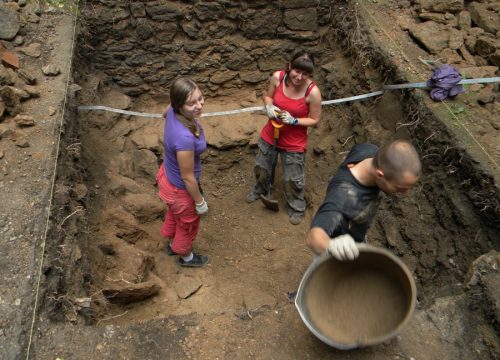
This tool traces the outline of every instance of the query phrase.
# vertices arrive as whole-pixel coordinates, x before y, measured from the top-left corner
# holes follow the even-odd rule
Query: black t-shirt
[[[328,185],[326,197],[314,217],[312,222],[311,227],[321,227],[332,238],[344,234],[349,233],[356,241],[360,242],[364,241],[366,233],[374,217],[379,205],[379,195],[380,191],[377,186],[372,187],[368,187],[361,184],[355,179],[347,165],[350,164],[356,164],[368,158],[373,158],[379,148],[375,145],[371,144],[358,144],[353,147]]]

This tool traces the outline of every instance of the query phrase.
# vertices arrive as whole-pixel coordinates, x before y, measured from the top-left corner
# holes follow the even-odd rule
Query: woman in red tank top
[[[256,180],[253,190],[247,196],[247,202],[251,203],[256,200],[262,195],[267,195],[269,188],[269,180],[274,157],[273,151],[274,133],[273,121],[283,126],[279,130],[279,137],[277,145],[281,158],[284,192],[288,207],[288,212],[291,224],[298,224],[302,221],[306,205],[304,197],[304,189],[305,181],[304,176],[305,154],[307,147],[307,128],[315,125],[319,122],[321,113],[321,92],[311,78],[314,70],[314,60],[312,55],[306,51],[302,50],[294,54],[286,69],[274,72],[271,77],[268,89],[263,98],[269,120],[262,130],[258,145],[259,149],[254,170]]]

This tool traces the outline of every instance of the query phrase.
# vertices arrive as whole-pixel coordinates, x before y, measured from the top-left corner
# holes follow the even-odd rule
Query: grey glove
[[[341,261],[348,260],[352,260],[356,259],[359,255],[359,250],[352,236],[348,234],[344,234],[334,238],[330,240],[327,249],[330,254],[337,259]]]
[[[265,105],[267,116],[271,119],[277,119],[278,117],[278,112],[282,111],[277,107],[272,104],[266,104],[266,107]]]
[[[281,111],[278,115],[278,117],[283,123],[291,125],[297,125],[298,123],[298,119],[294,117],[287,111]]]
[[[198,215],[202,215],[207,213],[208,211],[208,205],[204,198],[203,198],[201,203],[197,204],[195,204],[196,206],[196,212]]]

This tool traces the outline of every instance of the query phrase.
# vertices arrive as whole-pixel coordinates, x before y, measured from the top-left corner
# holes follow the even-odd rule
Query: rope
[[[328,105],[339,104],[354,101],[363,100],[371,97],[383,95],[386,90],[392,90],[416,88],[425,88],[429,87],[426,82],[418,82],[416,83],[399,84],[389,85],[384,85],[382,90],[350,97],[331,100],[322,101],[321,105]],[[82,105],[77,107],[79,111],[94,110],[100,110],[134,116],[150,118],[163,118],[163,114],[147,113],[123,110],[100,105]],[[212,112],[203,113],[201,117],[208,117],[230,115],[248,112],[261,112],[265,110],[265,106],[256,106],[254,107],[250,107],[232,110]],[[489,78],[481,78],[461,80],[458,84],[466,84],[487,83],[500,82],[500,77],[493,77]]]

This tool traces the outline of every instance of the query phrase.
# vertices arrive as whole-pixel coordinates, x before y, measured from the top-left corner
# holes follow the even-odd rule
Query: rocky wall
[[[209,95],[229,94],[230,90],[247,86],[264,88],[271,72],[284,66],[294,51],[300,47],[307,47],[319,60],[326,49],[322,41],[330,24],[330,0],[239,1],[227,0],[203,1],[143,1],[91,0],[82,5],[80,46],[81,54],[94,71],[102,71],[121,87],[122,91],[131,96],[138,96],[145,93],[164,95],[173,79],[180,75],[188,75],[201,84]]]

